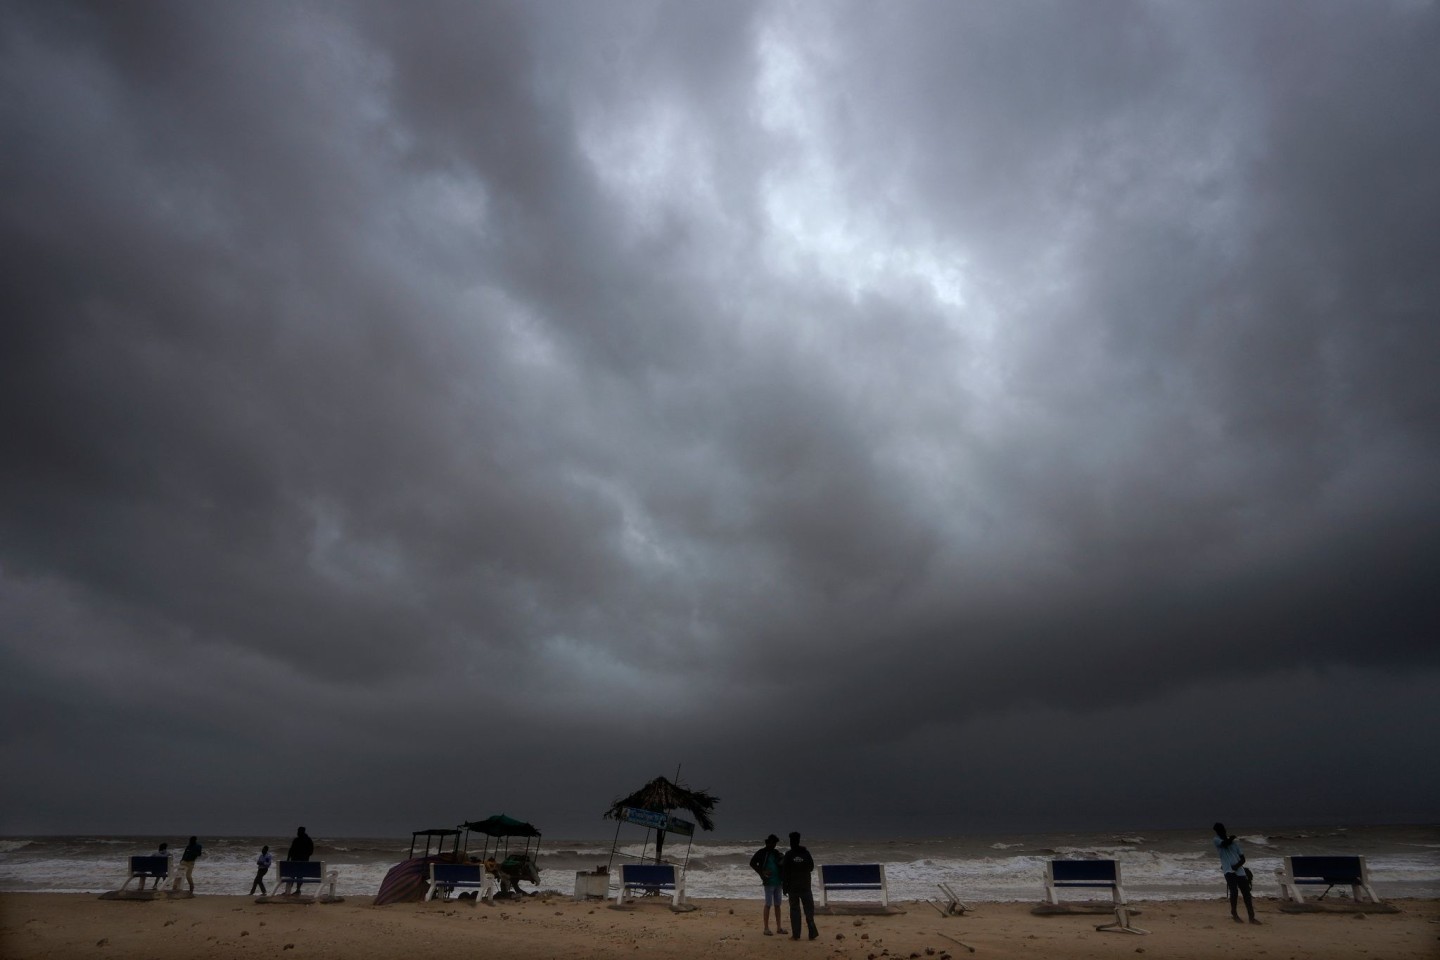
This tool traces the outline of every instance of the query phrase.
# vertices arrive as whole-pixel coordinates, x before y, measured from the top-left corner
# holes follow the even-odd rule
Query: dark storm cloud
[[[563,831],[593,831],[605,802],[674,764],[727,800],[729,830],[767,832],[771,815],[847,830],[847,814],[889,808],[891,830],[1092,822],[1172,823],[1214,815],[1375,819],[1418,817],[1437,783],[1404,758],[1396,727],[1434,739],[1437,607],[1425,577],[1440,564],[1436,383],[1440,174],[1434,5],[725,4],[104,5],[8,4],[0,21],[0,246],[10,279],[0,289],[0,646],[9,729],[3,760],[46,796],[7,794],[5,830],[163,828],[139,787],[113,803],[113,823],[62,797],[137,771],[182,773],[217,830],[267,829],[291,811],[237,801],[254,778],[282,772],[335,803],[331,833],[388,831],[505,806]],[[1086,750],[1121,741],[1134,763],[1059,812],[1033,805],[1036,770],[1084,775]],[[1286,803],[1361,756],[1384,801]],[[1368,703],[1371,714],[1322,740],[1291,720],[1316,702]],[[405,784],[442,766],[476,809],[431,810]],[[1195,774],[1223,762],[1257,785],[1242,801]],[[799,783],[773,796],[785,757]]]

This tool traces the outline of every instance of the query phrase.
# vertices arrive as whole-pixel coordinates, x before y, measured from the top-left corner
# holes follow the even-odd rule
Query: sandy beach
[[[350,898],[340,904],[258,905],[248,897],[200,896],[186,900],[117,903],[82,894],[0,894],[0,954],[11,960],[83,957],[146,958],[153,960],[244,957],[325,958],[360,960],[445,958],[476,955],[497,960],[559,958],[719,957],[743,959],[795,954],[850,960],[937,957],[1038,957],[1099,958],[1145,954],[1165,958],[1392,959],[1440,957],[1440,902],[1396,900],[1400,913],[1285,915],[1274,900],[1258,902],[1263,926],[1234,925],[1223,901],[1136,903],[1141,912],[1134,922],[1152,931],[1146,936],[1096,932],[1097,916],[1033,916],[1030,903],[981,904],[968,916],[945,918],[927,903],[900,903],[901,915],[820,916],[821,937],[814,943],[761,934],[759,901],[695,900],[693,912],[674,913],[661,901],[616,909],[598,901],[575,902],[566,896],[542,894],[519,902],[475,905],[469,902],[372,905],[370,898]]]

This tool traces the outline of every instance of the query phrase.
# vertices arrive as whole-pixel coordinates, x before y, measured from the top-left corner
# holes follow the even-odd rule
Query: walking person
[[[814,903],[810,880],[814,869],[814,862],[808,850],[800,844],[800,834],[792,831],[789,835],[789,848],[782,857],[781,870],[783,888],[789,900],[792,939],[799,940],[802,908],[810,940],[820,937],[814,918]]]
[[[1228,834],[1224,824],[1217,821],[1213,826],[1216,835],[1213,840],[1223,868],[1228,892],[1232,919],[1237,923],[1242,922],[1237,911],[1237,901],[1242,894],[1250,924],[1262,923],[1256,918],[1251,889],[1253,873],[1245,864],[1247,859],[1234,835]]]
[[[750,865],[761,877],[765,903],[763,917],[764,935],[772,935],[769,921],[772,905],[774,910],[777,932],[782,935],[787,933],[783,926],[781,910],[782,885],[781,874],[781,866],[782,856],[777,848],[779,838],[772,833],[766,838],[764,847],[757,851],[750,861]]]
[[[273,862],[273,856],[269,851],[268,845],[263,845],[261,853],[256,857],[257,873],[249,892],[252,896],[258,888],[262,896],[268,895],[264,880],[267,873]]]
[[[180,873],[176,878],[174,886],[178,889],[179,880],[182,876],[188,884],[189,892],[193,894],[194,890],[193,875],[193,870],[195,863],[203,854],[203,848],[196,837],[192,835],[182,854],[180,868]]]

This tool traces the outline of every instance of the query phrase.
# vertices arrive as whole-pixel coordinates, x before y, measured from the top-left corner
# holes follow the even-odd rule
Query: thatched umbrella
[[[662,776],[650,781],[632,794],[614,801],[604,814],[605,818],[620,819],[622,808],[628,807],[663,813],[675,810],[684,810],[691,814],[701,828],[707,831],[713,830],[714,824],[710,816],[720,798],[701,790],[691,790],[682,784],[672,782]],[[665,834],[665,830],[657,830],[656,863],[660,862]]]

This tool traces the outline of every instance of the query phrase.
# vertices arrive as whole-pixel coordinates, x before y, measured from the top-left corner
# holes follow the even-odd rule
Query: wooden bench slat
[[[1359,882],[1362,875],[1361,858],[1357,856],[1294,856],[1290,858],[1292,871],[1297,882],[1312,883],[1349,884]]]
[[[1113,860],[1051,860],[1051,875],[1056,885],[1068,885],[1111,886],[1118,882],[1117,862]]]
[[[876,890],[881,891],[881,899],[883,904],[888,907],[888,888],[885,877],[883,864],[871,863],[869,864],[821,864],[819,870],[820,905],[824,906],[828,905],[828,893],[832,891],[838,892]]]

